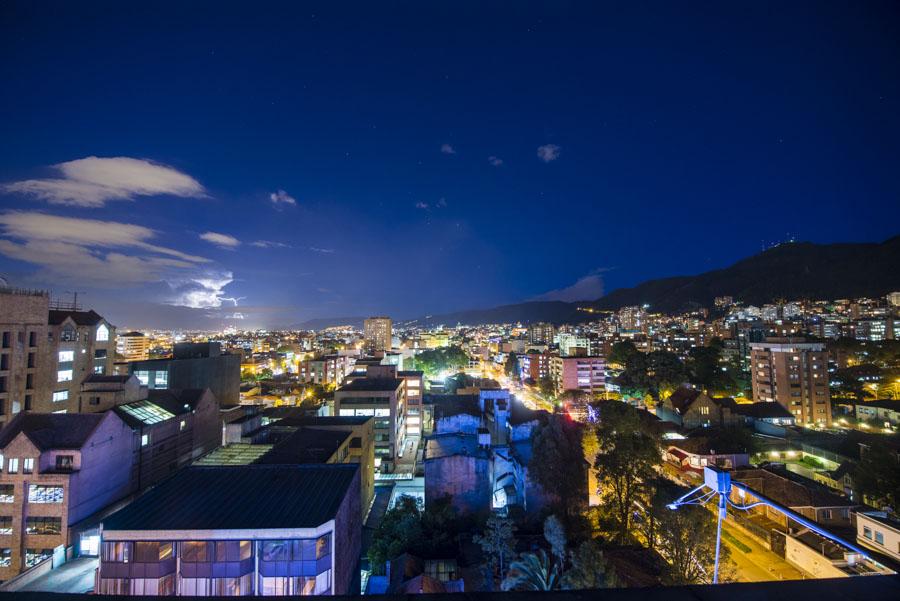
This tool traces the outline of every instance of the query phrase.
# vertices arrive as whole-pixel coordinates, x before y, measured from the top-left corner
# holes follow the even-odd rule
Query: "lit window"
[[[63,487],[57,486],[29,485],[28,499],[29,503],[37,503],[41,504],[50,503],[62,503],[64,496]]]
[[[57,382],[65,382],[73,380],[73,370],[58,370],[58,376]]]
[[[53,392],[52,399],[53,402],[60,402],[68,400],[69,390],[62,390]]]
[[[100,342],[104,342],[109,340],[109,331],[108,327],[103,324],[97,327],[96,336],[96,341]]]
[[[150,439],[149,434],[143,434],[141,438],[141,447],[149,445]]]
[[[149,384],[149,372],[141,370],[142,371],[135,371],[134,374],[139,381],[141,385],[146,386]]]
[[[7,469],[8,473],[18,473],[19,462],[18,458],[8,458],[8,464]]]
[[[58,362],[62,363],[66,362],[70,362],[74,360],[74,350],[63,350],[58,352]]]
[[[34,464],[34,458],[25,458],[23,461],[23,474],[29,474],[33,472]]]
[[[167,388],[168,384],[168,371],[156,371],[155,373],[154,384],[155,388]]]

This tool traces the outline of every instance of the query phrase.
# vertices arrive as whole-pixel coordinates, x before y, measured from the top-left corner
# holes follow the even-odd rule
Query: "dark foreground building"
[[[168,389],[210,389],[221,406],[237,405],[240,401],[240,354],[223,353],[219,342],[207,342],[205,343],[178,343],[174,345],[172,358],[137,361],[128,364],[130,374],[135,375],[141,383],[151,390]]]
[[[220,596],[247,595],[329,595],[358,593],[361,534],[359,464],[311,464],[307,465],[255,465],[236,467],[192,467],[180,472],[123,509],[103,520],[101,531],[101,557],[95,592],[122,596],[139,595]]]

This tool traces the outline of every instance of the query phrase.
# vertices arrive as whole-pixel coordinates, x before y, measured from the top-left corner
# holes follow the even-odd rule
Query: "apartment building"
[[[0,288],[0,427],[23,409],[31,409],[40,393],[46,391],[47,370],[42,368],[47,359],[49,298],[48,292],[23,290],[11,288]]]
[[[751,344],[751,378],[754,402],[778,402],[794,415],[798,424],[809,425],[832,426],[832,416],[827,368],[828,356],[823,343],[808,343],[803,339],[767,338],[765,342]]]
[[[568,357],[552,356],[550,363],[550,376],[554,379],[557,391],[579,390],[593,394],[603,393],[606,389],[606,362],[604,358],[599,356],[587,357]]]
[[[113,413],[85,414],[43,414],[23,412],[17,415],[0,433],[0,533],[0,580],[6,580],[44,561],[64,562],[66,548],[81,544],[82,553],[96,553],[97,539],[74,540],[72,525],[133,492],[131,455],[133,442],[131,429]]]
[[[334,409],[336,416],[347,416],[374,417],[375,452],[375,464],[381,471],[390,472],[395,468],[396,461],[402,452],[406,434],[407,381],[394,375],[383,374],[377,370],[387,368],[396,370],[393,366],[370,366],[367,376],[347,383],[336,391]]]
[[[355,364],[355,359],[349,356],[336,354],[332,354],[300,362],[299,375],[301,381],[323,385],[339,385],[346,376],[352,372]]]
[[[149,358],[150,340],[144,333],[135,331],[119,334],[117,341],[117,352],[127,361],[133,361],[146,360]]]
[[[94,311],[68,310],[50,310],[49,312],[48,330],[50,394],[43,393],[37,397],[32,409],[39,412],[56,412],[65,411],[71,413],[78,411],[78,398],[82,383],[89,375],[112,375],[116,344],[115,327]]]
[[[367,349],[374,352],[390,350],[392,347],[392,320],[388,317],[372,317],[364,320],[364,336]]]
[[[362,529],[359,502],[359,467],[354,464],[314,464],[306,465],[255,465],[235,467],[192,467],[157,486],[131,504],[102,521],[102,548],[95,588],[95,593],[125,596],[132,595],[224,596],[249,595],[342,595],[359,593],[359,561]]]
[[[129,362],[129,373],[136,376],[140,382],[151,390],[180,389],[209,389],[216,397],[221,406],[238,405],[240,400],[241,355],[223,352],[219,342],[205,342],[203,343],[176,343],[173,348],[173,357],[165,359]]]
[[[418,371],[407,370],[407,371],[397,371],[397,377],[406,381],[406,433],[411,436],[418,436],[422,434],[423,414],[424,408],[423,404],[424,386],[424,371]]]

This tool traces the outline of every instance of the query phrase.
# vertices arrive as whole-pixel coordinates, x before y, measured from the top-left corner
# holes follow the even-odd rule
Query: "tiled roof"
[[[102,413],[85,414],[29,413],[24,411],[15,416],[0,433],[0,448],[4,448],[20,433],[24,432],[29,439],[41,450],[64,449],[81,449],[106,415]]]
[[[207,530],[285,528],[314,528],[333,518],[358,472],[358,464],[310,464],[306,465],[261,465],[222,467],[189,467],[149,491],[134,502],[103,520],[103,527],[106,532],[121,530]]]
[[[103,317],[92,310],[88,311],[49,310],[48,323],[51,325],[61,325],[69,316],[78,326],[93,326],[103,321]]]

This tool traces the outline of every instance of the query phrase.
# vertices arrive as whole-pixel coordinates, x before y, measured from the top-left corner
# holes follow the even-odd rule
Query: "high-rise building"
[[[117,346],[118,353],[124,357],[126,361],[134,361],[145,360],[149,358],[150,338],[141,332],[133,331],[118,335]]]
[[[778,402],[794,415],[798,424],[831,426],[832,420],[827,366],[828,354],[823,343],[807,343],[803,338],[767,338],[765,342],[751,343],[751,376],[754,402]]]
[[[553,324],[540,322],[529,325],[528,330],[528,338],[530,343],[535,344],[550,344],[553,342],[555,333]]]
[[[566,357],[552,356],[550,363],[551,376],[554,380],[558,391],[579,390],[593,394],[605,392],[606,388],[606,368],[605,357]]]
[[[383,351],[392,349],[392,320],[388,317],[371,317],[364,320],[364,336],[366,343],[368,349],[372,351]]]

